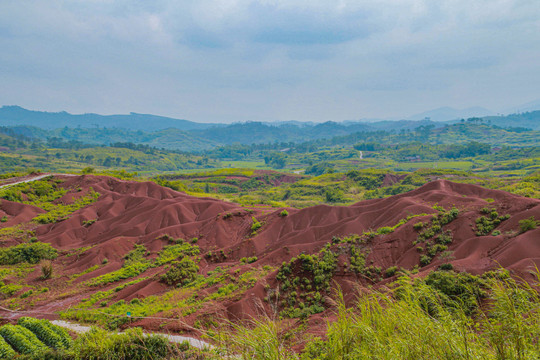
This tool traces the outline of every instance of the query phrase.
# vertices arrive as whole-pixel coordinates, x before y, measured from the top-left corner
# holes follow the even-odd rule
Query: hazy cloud
[[[495,111],[540,97],[540,2],[536,0],[384,0],[344,1],[291,0],[255,1],[239,0],[157,1],[97,0],[75,1],[8,1],[0,2],[0,103],[54,111],[116,113],[133,111],[180,117],[201,121],[285,120],[293,119],[318,121],[352,119],[367,117],[399,117],[441,106],[467,107],[484,106]]]

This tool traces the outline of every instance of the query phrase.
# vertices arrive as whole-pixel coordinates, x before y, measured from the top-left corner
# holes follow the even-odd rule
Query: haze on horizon
[[[36,110],[110,114],[132,112],[149,113],[201,122],[266,121],[340,121],[346,119],[404,117],[438,107],[466,108],[480,106],[499,113],[510,107],[540,98],[540,0],[369,0],[363,1],[271,0],[128,1],[124,0],[48,1],[27,0],[0,2],[0,105],[13,104]]]

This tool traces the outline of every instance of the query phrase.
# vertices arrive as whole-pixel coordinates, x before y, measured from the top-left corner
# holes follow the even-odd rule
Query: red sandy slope
[[[65,275],[78,273],[94,265],[100,265],[105,257],[110,261],[96,272],[81,276],[81,282],[98,275],[119,269],[122,264],[122,257],[132,249],[134,244],[144,244],[148,250],[154,252],[166,245],[166,241],[157,239],[160,235],[167,234],[175,238],[191,239],[197,236],[202,255],[210,251],[222,250],[229,255],[225,259],[201,260],[200,267],[203,274],[217,266],[237,265],[242,257],[258,256],[258,261],[248,266],[278,265],[301,253],[316,253],[335,236],[355,234],[385,226],[393,226],[408,215],[437,213],[432,206],[436,204],[447,209],[455,205],[460,211],[459,217],[444,228],[452,230],[455,240],[449,247],[455,259],[452,263],[456,269],[476,273],[502,266],[523,276],[540,264],[540,228],[518,235],[518,221],[533,216],[540,220],[540,201],[468,184],[459,184],[444,180],[434,181],[414,191],[384,199],[367,200],[347,207],[321,205],[300,210],[287,208],[289,216],[279,217],[280,210],[246,209],[235,204],[208,198],[197,198],[159,186],[151,182],[134,182],[99,176],[64,177],[63,187],[81,187],[83,195],[91,187],[101,195],[97,202],[73,214],[69,219],[53,224],[41,226],[36,231],[39,240],[63,250],[94,246],[81,255],[63,259]],[[429,216],[406,223],[389,234],[376,237],[370,245],[371,251],[367,260],[384,269],[393,266],[411,268],[419,262],[419,254],[412,243],[418,233],[412,226],[416,221],[429,220]],[[472,226],[481,208],[487,206],[497,208],[499,214],[510,214],[511,218],[497,228],[503,235],[477,237]],[[218,306],[220,310],[230,315],[255,314],[265,292],[261,282],[241,298]],[[150,279],[120,291],[116,297],[126,299],[164,293],[168,288],[157,280]],[[2,201],[1,210],[12,215],[17,212],[17,221],[27,221],[41,211],[34,207]],[[264,224],[255,236],[251,236],[252,215]],[[358,280],[338,271],[336,278],[349,289],[348,280]],[[47,305],[57,311],[69,306],[68,302]],[[421,271],[436,268],[443,261],[436,259]],[[263,283],[276,284],[273,273]],[[83,222],[95,219],[95,223],[88,227],[82,226]]]

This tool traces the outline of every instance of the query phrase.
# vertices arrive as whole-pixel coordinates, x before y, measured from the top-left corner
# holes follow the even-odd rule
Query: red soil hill
[[[449,246],[453,258],[452,263],[456,269],[477,273],[503,266],[525,277],[534,266],[540,266],[540,228],[519,234],[519,221],[533,216],[540,220],[540,201],[468,184],[459,184],[444,180],[434,181],[414,191],[383,199],[368,200],[346,207],[321,205],[300,210],[287,208],[288,216],[279,216],[282,210],[247,209],[238,205],[209,198],[197,198],[148,182],[123,181],[105,176],[64,177],[63,187],[82,188],[81,196],[91,188],[102,194],[96,202],[74,213],[69,219],[53,224],[41,226],[36,230],[39,241],[51,243],[55,247],[62,250],[92,247],[81,255],[64,259],[66,275],[75,274],[108,260],[107,265],[77,280],[81,282],[95,276],[119,269],[122,265],[124,255],[133,249],[133,244],[143,244],[151,252],[159,251],[168,242],[158,239],[162,234],[187,239],[198,238],[197,244],[201,249],[202,259],[199,272],[205,273],[220,265],[239,265],[240,258],[256,256],[258,260],[253,264],[244,266],[271,265],[275,267],[301,253],[314,254],[335,237],[357,234],[387,226],[393,226],[410,215],[429,214],[411,220],[390,233],[376,236],[371,243],[367,262],[385,269],[394,266],[410,269],[419,264],[420,255],[413,243],[419,232],[412,227],[418,221],[428,222],[436,211],[434,204],[447,209],[454,207],[460,210],[458,218],[443,228],[453,233],[454,240]],[[235,315],[255,313],[265,294],[262,281],[241,298],[223,305],[221,309]],[[509,214],[510,218],[497,227],[501,235],[477,236],[474,228],[476,220],[484,207],[494,208],[501,214]],[[168,288],[156,280],[149,279],[121,291],[117,296],[125,299],[163,293]],[[33,207],[21,205],[24,209],[3,200],[2,211],[20,212],[19,220],[26,221],[40,212]],[[339,282],[350,288],[347,281],[357,279],[338,270],[336,277]],[[420,271],[428,271],[447,261],[436,258]],[[227,258],[211,258],[203,256],[210,252],[215,253],[222,249]],[[251,228],[254,216],[263,226],[253,235]],[[275,284],[275,271],[263,282]],[[83,227],[83,221],[96,220],[91,226]],[[153,268],[145,277],[158,271]]]

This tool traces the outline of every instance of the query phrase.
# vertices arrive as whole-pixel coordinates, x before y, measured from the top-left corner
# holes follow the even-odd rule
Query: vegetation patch
[[[500,216],[499,215],[495,208],[489,208],[485,207],[481,209],[482,213],[487,216],[481,216],[475,220],[476,226],[476,235],[479,236],[489,235],[501,222],[506,220],[510,218],[510,215],[506,215]]]
[[[327,244],[317,255],[310,255],[302,254],[286,263],[281,266],[276,277],[279,282],[279,295],[275,292],[269,295],[269,301],[277,300],[282,310],[279,316],[293,318],[298,317],[305,318],[310,315],[324,311],[324,305],[323,294],[330,290],[330,282],[337,267],[337,254],[331,250],[331,245]]]
[[[522,233],[538,228],[536,227],[540,225],[540,220],[536,220],[533,215],[531,218],[525,219],[519,221],[520,232]]]
[[[423,266],[430,264],[433,258],[447,249],[449,244],[451,244],[453,240],[453,236],[450,230],[443,231],[443,227],[457,218],[459,214],[459,210],[454,207],[449,210],[436,206],[435,208],[438,212],[433,215],[429,224],[421,223],[416,223],[413,227],[417,230],[421,230],[417,238],[413,243],[414,245],[421,243],[425,245],[417,247],[417,248],[421,254],[420,259],[420,265]]]
[[[138,262],[121,268],[121,269],[102,275],[88,281],[86,285],[93,286],[99,286],[104,285],[126,279],[134,277],[139,275],[148,269],[152,265],[148,262],[142,263]]]
[[[199,270],[199,266],[189,257],[185,257],[178,261],[173,261],[170,267],[167,271],[162,277],[162,280],[169,285],[174,285],[179,284],[186,285],[194,280]]]
[[[56,258],[58,254],[57,250],[47,243],[35,242],[33,243],[25,243],[10,247],[0,248],[0,265],[11,265],[26,262],[34,265],[44,259],[52,260]]]
[[[34,221],[40,224],[45,224],[57,222],[63,220],[67,218],[74,212],[84,207],[93,203],[99,198],[100,194],[96,192],[91,189],[90,194],[86,196],[80,198],[76,200],[71,204],[63,205],[65,204],[60,204],[49,207],[47,213],[36,216],[33,220]]]

